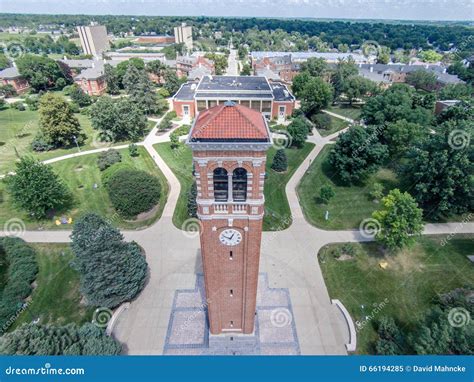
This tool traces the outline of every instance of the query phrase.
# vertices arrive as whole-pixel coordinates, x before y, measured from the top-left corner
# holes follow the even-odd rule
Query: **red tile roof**
[[[230,102],[229,102],[201,111],[198,116],[191,134],[191,141],[210,140],[224,140],[234,141],[243,140],[248,141],[255,140],[260,141],[264,140],[267,141],[270,139],[263,115],[259,112],[244,106]]]

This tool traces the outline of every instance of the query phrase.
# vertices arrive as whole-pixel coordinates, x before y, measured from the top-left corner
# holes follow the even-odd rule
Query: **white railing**
[[[235,214],[243,213],[247,213],[247,205],[245,204],[233,204],[232,208],[232,212]]]
[[[219,213],[224,214],[228,212],[228,208],[227,204],[214,204],[214,213],[219,214]]]

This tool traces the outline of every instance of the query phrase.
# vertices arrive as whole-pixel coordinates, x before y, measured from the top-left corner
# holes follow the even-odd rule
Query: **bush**
[[[384,188],[382,184],[377,182],[372,185],[372,189],[370,192],[370,196],[375,200],[380,200],[383,196],[383,194]]]
[[[17,102],[16,102],[12,104],[11,103],[11,108],[15,109],[19,111],[25,111],[25,107],[23,103],[23,101],[19,101]]]
[[[172,123],[171,121],[174,117],[175,119],[177,115],[175,111],[170,111],[164,116],[158,127],[158,128],[160,131],[164,131],[169,129],[172,127]]]
[[[137,145],[133,143],[131,143],[128,147],[129,153],[131,157],[135,157],[139,156],[139,153]]]
[[[187,204],[188,216],[196,218],[197,216],[197,200],[196,202],[197,194],[197,186],[196,182],[194,182],[191,187],[188,193],[187,198]]]
[[[120,162],[112,165],[102,172],[101,178],[102,182],[103,185],[106,186],[110,179],[118,172],[122,170],[134,170],[134,167],[129,164],[128,164]]]
[[[17,95],[17,93],[15,89],[12,85],[8,84],[9,85],[0,85],[0,96],[4,96],[5,98],[12,97],[13,97]]]
[[[290,124],[287,129],[288,133],[291,137],[292,146],[299,148],[303,147],[307,137],[309,131],[307,123],[301,118],[295,118]]]
[[[182,125],[171,133],[170,136],[171,146],[173,149],[179,146],[179,137],[185,135],[189,134],[189,133],[191,126],[189,125]]]
[[[70,94],[71,100],[80,107],[89,106],[92,102],[92,98],[87,94],[78,86],[76,85],[71,89]]]
[[[38,267],[34,250],[22,240],[18,238],[13,238],[5,237],[0,239],[0,250],[3,254],[8,268],[7,274],[6,283],[1,294],[0,311],[0,334],[6,331],[13,322],[24,303],[24,299],[29,296],[32,290],[31,284],[35,279],[38,271]]]
[[[314,114],[311,118],[312,122],[316,125],[316,128],[321,129],[328,130],[331,128],[332,122],[331,117],[328,115],[324,113],[317,113],[319,114]]]
[[[275,171],[279,172],[283,172],[287,170],[288,167],[287,158],[286,154],[284,149],[278,149],[273,159],[273,164],[272,162],[271,168]]]
[[[97,164],[101,172],[102,171],[103,171],[112,165],[116,163],[121,162],[121,155],[117,150],[113,149],[108,150],[100,153],[98,156]]]
[[[52,150],[54,146],[50,144],[49,144],[44,135],[40,130],[32,142],[31,144],[32,150],[39,152],[47,151]]]
[[[320,198],[323,203],[326,204],[330,201],[329,200],[335,196],[335,192],[333,188],[329,185],[323,185],[320,189]]]
[[[39,97],[34,95],[33,96],[29,96],[25,99],[25,103],[26,103],[29,109],[29,110],[34,111],[38,110],[39,104]]]
[[[111,200],[112,204],[119,214],[127,218],[132,218],[140,213],[148,211],[158,203],[161,192],[161,186],[158,179],[144,171],[140,171],[132,169],[123,169],[110,176],[105,185]]]

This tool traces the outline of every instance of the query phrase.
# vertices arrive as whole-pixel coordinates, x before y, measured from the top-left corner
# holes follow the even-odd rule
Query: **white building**
[[[78,26],[77,28],[79,35],[82,48],[84,53],[92,55],[98,57],[102,55],[102,53],[106,51],[110,48],[107,33],[106,27],[101,25],[91,25],[89,26]]]
[[[182,23],[181,26],[175,27],[174,28],[175,43],[179,44],[182,43],[185,45],[188,50],[191,50],[193,47],[192,26],[186,26],[186,23]]]

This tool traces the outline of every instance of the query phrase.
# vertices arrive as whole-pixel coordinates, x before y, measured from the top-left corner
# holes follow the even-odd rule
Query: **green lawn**
[[[28,323],[40,317],[39,324],[56,324],[60,325],[70,323],[82,324],[91,321],[94,309],[93,307],[88,307],[81,303],[81,297],[79,289],[79,275],[71,266],[73,255],[68,244],[32,244],[37,253],[37,259],[39,267],[39,272],[35,283],[36,287],[31,295],[27,309],[22,312],[9,330],[11,331],[23,323]]]
[[[296,170],[315,146],[307,141],[302,149],[285,149],[288,160],[288,170],[283,173],[276,172],[270,168],[276,151],[273,147],[267,153],[266,171],[267,175],[265,182],[264,194],[265,196],[265,214],[262,228],[266,231],[275,231],[285,229],[291,225],[291,213],[285,191],[286,184]]]
[[[39,222],[31,220],[26,214],[15,209],[12,205],[11,200],[6,192],[3,192],[4,200],[0,204],[0,226],[13,217],[21,218],[29,229],[47,228],[52,229],[71,229],[69,225],[55,226],[55,219],[61,216],[76,218],[87,212],[95,212],[110,219],[116,225],[122,228],[134,229],[149,225],[158,219],[162,213],[168,193],[168,185],[166,179],[147,152],[143,147],[139,147],[139,157],[131,158],[127,149],[118,150],[122,153],[122,162],[131,164],[138,169],[146,171],[158,177],[162,188],[162,195],[157,209],[141,221],[125,221],[115,213],[105,189],[101,183],[101,173],[97,166],[97,154],[92,154],[53,163],[52,167],[65,182],[72,193],[74,198],[74,204],[72,209],[64,213],[59,214],[50,219],[44,220]],[[0,186],[0,191],[5,191],[3,182]],[[97,189],[93,188],[94,183],[98,185]]]
[[[332,169],[327,160],[329,153],[333,147],[325,146],[318,156],[313,162],[298,186],[297,190],[302,208],[309,223],[321,228],[337,230],[342,229],[346,229],[357,228],[362,220],[371,216],[373,211],[380,208],[379,204],[375,203],[369,195],[373,183],[378,182],[384,185],[386,192],[398,186],[398,181],[393,171],[383,168],[369,178],[365,186],[355,186],[347,187],[339,184]],[[319,199],[319,189],[326,184],[331,185],[335,191],[335,195],[327,205],[320,203]],[[325,220],[325,210],[329,211],[329,220]]]
[[[346,260],[337,260],[336,256],[341,253],[342,244],[335,244],[322,248],[319,254],[319,260],[330,297],[341,301],[349,311],[357,329],[357,322],[364,323],[357,333],[358,354],[374,354],[374,342],[377,338],[374,325],[381,316],[392,316],[399,323],[402,330],[410,331],[430,306],[437,295],[474,283],[474,268],[466,256],[471,254],[474,243],[474,235],[457,236],[442,247],[441,242],[446,236],[420,237],[414,246],[392,256],[384,255],[376,243],[350,244],[355,250],[354,258]],[[385,270],[378,265],[383,259],[389,264]],[[382,308],[373,310],[381,304]],[[370,317],[366,323],[366,316]]]
[[[325,109],[327,110],[342,116],[356,120],[358,120],[360,116],[361,112],[361,107],[359,106],[355,106],[343,105],[337,104],[339,105],[333,105]]]
[[[331,127],[328,129],[317,129],[320,134],[324,137],[346,128],[349,124],[348,122],[338,118],[329,115],[329,116],[331,120]]]
[[[284,173],[278,173],[270,169],[273,157],[276,151],[272,148],[268,151],[267,168],[266,166],[267,176],[265,183],[265,200],[266,212],[263,224],[265,230],[281,230],[287,228],[291,223],[291,216],[288,203],[285,192],[285,188],[286,184],[296,169],[313,148],[314,144],[310,143],[306,143],[302,149],[286,149],[288,160],[288,170]],[[184,145],[177,151],[172,150],[169,143],[161,143],[154,146],[159,154],[174,173],[180,182],[181,186],[181,191],[173,217],[173,222],[177,228],[181,228],[185,220],[189,218],[187,211],[187,194],[193,182],[192,171],[192,157],[191,150]]]
[[[192,173],[192,155],[191,151],[188,147],[183,145],[175,150],[171,149],[170,142],[155,144],[154,147],[158,153],[170,168],[178,179],[181,186],[181,190],[173,216],[173,223],[177,228],[181,229],[185,220],[189,218],[187,210],[187,195],[194,181]]]
[[[10,171],[14,168],[14,164],[18,157],[26,154],[30,154],[41,160],[45,160],[72,153],[79,152],[76,146],[51,150],[46,152],[34,152],[31,148],[31,143],[35,137],[39,129],[38,122],[38,112],[26,110],[21,112],[15,109],[8,108],[0,111],[0,174]],[[90,119],[87,115],[78,113],[76,115],[86,136],[85,142],[81,145],[80,150],[82,151],[99,148],[112,145],[110,143],[102,142],[98,139],[99,135],[92,127]],[[156,122],[148,121],[148,131],[152,129]],[[128,143],[127,141],[113,143],[113,145],[118,145]]]

